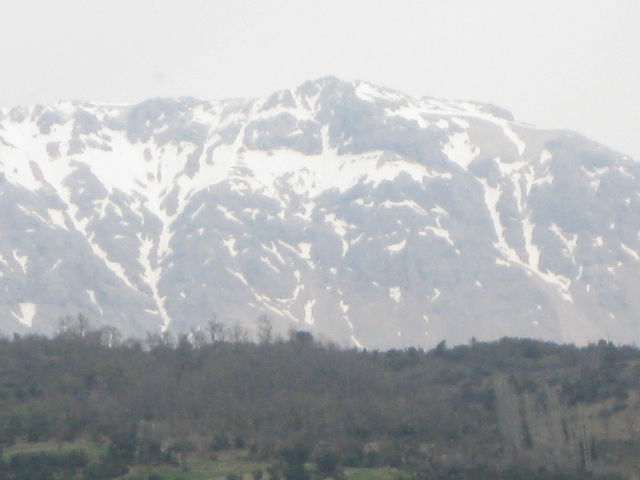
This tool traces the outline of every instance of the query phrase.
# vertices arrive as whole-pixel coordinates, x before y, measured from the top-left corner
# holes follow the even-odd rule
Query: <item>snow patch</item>
[[[362,349],[366,348],[364,346],[364,345],[359,342],[354,335],[351,335],[351,339],[357,348]]]
[[[35,303],[29,302],[18,303],[20,309],[19,313],[11,312],[14,317],[21,323],[28,327],[32,327],[33,320],[35,316],[37,311],[37,307]]]
[[[506,137],[509,138],[516,147],[520,157],[524,153],[526,146],[525,142],[519,137],[509,125],[507,122],[502,124],[503,131]]]
[[[342,257],[344,257],[349,248],[349,244],[344,237],[348,234],[347,228],[352,226],[347,222],[342,219],[338,219],[334,213],[325,215],[325,222],[329,223],[333,228],[336,234],[340,237],[342,244]]]
[[[226,270],[227,271],[236,277],[244,284],[248,286],[249,284],[248,282],[242,273],[233,271],[227,267]]]
[[[388,208],[407,207],[413,210],[421,215],[427,216],[427,212],[416,202],[412,200],[396,201],[386,200],[379,205]]]
[[[226,207],[221,205],[217,205],[216,208],[222,212],[225,217],[226,218],[233,221],[239,223],[243,223]]]
[[[306,324],[312,325],[316,322],[315,321],[313,314],[313,309],[316,302],[316,298],[313,299],[306,302],[304,308],[305,316],[304,320]]]
[[[235,247],[236,241],[236,239],[232,237],[227,238],[229,239],[223,240],[223,243],[227,248],[229,252],[232,257],[236,257],[238,253],[238,251]]]
[[[531,268],[535,270],[539,270],[540,252],[538,246],[533,244],[533,232],[534,226],[529,217],[528,216],[524,219],[523,226],[523,231],[525,242],[525,248],[527,252],[528,256],[528,263]]]
[[[491,188],[485,179],[478,179],[484,189],[484,195],[485,203],[494,227],[494,231],[497,237],[497,242],[494,242],[494,246],[509,262],[518,263],[522,263],[516,252],[508,244],[505,237],[505,228],[502,223],[499,213],[497,209],[497,205],[503,192],[499,187]]]
[[[271,241],[271,246],[269,247],[266,245],[262,244],[261,246],[266,250],[271,253],[277,258],[280,263],[284,265],[286,264],[285,260],[280,253],[277,248],[273,241],[272,243]]]
[[[573,302],[573,298],[570,292],[571,281],[567,278],[549,271],[542,272],[539,268],[539,250],[532,242],[532,238],[533,226],[529,219],[525,220],[523,227],[526,245],[529,256],[529,262],[524,262],[518,255],[514,249],[510,247],[505,238],[505,229],[501,221],[500,216],[497,210],[497,204],[502,193],[499,188],[491,188],[486,180],[480,178],[479,182],[483,185],[485,194],[485,201],[494,225],[494,228],[498,241],[493,244],[497,249],[502,254],[506,261],[496,258],[496,263],[507,266],[516,265],[523,267],[530,273],[537,274],[543,281],[555,285],[563,299],[569,302]]]
[[[624,251],[631,256],[636,260],[640,260],[640,256],[637,251],[634,250],[623,243],[621,243],[621,246]]]
[[[101,317],[104,313],[102,309],[96,300],[95,291],[91,290],[86,290],[89,297],[92,302],[93,303],[94,303],[99,310],[100,314]]]
[[[311,243],[299,243],[298,246],[298,250],[300,257],[306,260],[310,260],[311,258],[310,252],[312,245]]]
[[[422,236],[426,236],[426,232],[430,232],[441,238],[445,239],[451,246],[454,246],[454,243],[450,235],[449,231],[442,228],[430,227],[425,227],[423,231],[417,233]]]
[[[465,119],[457,117],[451,119],[452,122],[461,127],[464,129],[469,129],[470,127],[470,123]]]
[[[60,210],[54,209],[48,209],[47,211],[53,225],[62,229],[67,230],[65,213]]]
[[[565,233],[554,223],[550,229],[553,232],[565,243],[568,253],[575,263],[575,249],[577,245],[578,235],[573,233],[572,237]]]
[[[340,307],[344,315],[345,314],[347,313],[349,309],[349,305],[347,304],[342,300],[340,300]]]
[[[435,301],[436,299],[440,297],[441,293],[441,292],[438,288],[434,288],[434,295],[431,299],[431,302]]]
[[[325,215],[325,221],[333,226],[334,231],[340,236],[345,236],[347,233],[347,228],[351,225],[342,219],[338,219],[334,213]]]
[[[58,259],[54,264],[49,270],[49,272],[51,272],[55,269],[62,263],[62,259]]]
[[[273,270],[277,273],[280,273],[280,270],[274,265],[273,264],[269,258],[265,256],[261,256],[260,258],[263,262],[267,264],[267,266]]]
[[[12,253],[13,253],[13,257],[20,265],[24,274],[27,270],[26,266],[28,261],[28,255],[24,255],[22,256],[18,254],[18,250],[13,250]]]
[[[401,288],[399,287],[390,287],[389,290],[389,296],[397,303],[401,302],[402,295]]]
[[[152,240],[145,238],[140,234],[137,234],[138,241],[140,242],[138,261],[143,268],[142,279],[150,288],[152,296],[157,308],[157,313],[159,313],[163,321],[161,329],[163,332],[167,330],[171,321],[171,317],[165,307],[166,296],[161,296],[159,292],[159,283],[162,272],[161,268],[156,264],[157,260],[152,254],[154,244]]]
[[[407,243],[406,239],[400,242],[395,244],[389,245],[385,248],[389,251],[393,253],[397,253],[404,249]]]
[[[467,169],[468,165],[479,155],[480,151],[478,148],[471,143],[469,136],[467,132],[458,132],[450,135],[447,143],[442,149],[443,153],[452,161],[464,169]]]

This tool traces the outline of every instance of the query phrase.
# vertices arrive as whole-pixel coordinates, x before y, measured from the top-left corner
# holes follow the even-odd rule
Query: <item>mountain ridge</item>
[[[570,131],[540,129],[515,122],[509,111],[490,105],[412,97],[362,81],[348,82],[326,76],[262,99],[209,101],[159,98],[124,107],[67,101],[54,105],[0,109],[1,248],[0,328],[9,331],[53,331],[57,318],[74,310],[133,334],[170,328],[177,331],[201,328],[216,314],[225,324],[251,326],[257,317],[267,313],[281,330],[291,325],[359,347],[431,346],[443,339],[454,343],[512,335],[582,343],[608,337],[621,342],[640,338],[634,317],[640,307],[633,294],[640,260],[638,166],[629,159]]]

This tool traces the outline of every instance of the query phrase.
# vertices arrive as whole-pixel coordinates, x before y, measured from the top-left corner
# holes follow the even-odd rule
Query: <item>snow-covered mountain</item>
[[[347,344],[375,348],[415,345],[430,347],[444,339],[452,344],[507,335],[583,343],[604,338],[623,343],[640,342],[640,168],[635,162],[572,132],[541,129],[516,122],[507,111],[490,105],[414,98],[364,82],[344,82],[330,76],[256,100],[201,101],[190,98],[149,100],[136,105],[105,105],[73,102],[0,110],[0,329],[5,332],[52,332],[62,315],[84,313],[96,324],[111,324],[129,335],[166,329],[182,332],[205,325],[215,315],[224,323],[254,329],[258,315],[268,314],[281,331],[290,326]]]

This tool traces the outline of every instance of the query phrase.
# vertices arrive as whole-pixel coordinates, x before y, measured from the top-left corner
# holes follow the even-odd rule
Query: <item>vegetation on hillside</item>
[[[37,480],[63,478],[93,479],[132,478],[161,467],[193,474],[194,461],[214,462],[233,450],[250,466],[244,476],[256,480],[342,479],[352,468],[392,468],[411,473],[416,480],[501,478],[574,479],[617,471],[622,477],[640,469],[636,453],[640,445],[640,351],[632,347],[619,347],[605,341],[582,348],[523,339],[507,339],[448,348],[444,342],[429,352],[416,349],[377,351],[346,349],[316,341],[309,332],[291,331],[287,339],[274,338],[267,318],[259,320],[259,341],[252,343],[242,329],[227,331],[214,321],[206,333],[200,331],[174,338],[170,335],[149,335],[145,341],[121,338],[113,328],[91,330],[83,317],[63,320],[60,332],[51,338],[36,335],[0,339],[0,444],[4,452],[0,468],[0,478]],[[87,444],[90,448],[25,450],[24,445],[46,445]]]

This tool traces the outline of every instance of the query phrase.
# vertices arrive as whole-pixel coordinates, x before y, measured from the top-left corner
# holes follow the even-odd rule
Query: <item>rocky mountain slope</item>
[[[414,98],[364,82],[344,82],[329,76],[258,100],[201,101],[190,98],[149,100],[136,105],[105,105],[73,102],[0,110],[0,328],[4,332],[53,332],[61,315],[83,312],[96,324],[112,324],[128,335],[163,330],[182,332],[207,325],[213,315],[226,324],[254,329],[258,315],[268,314],[281,332],[290,326],[349,345],[383,348],[411,345],[429,347],[444,339],[453,344],[508,335],[582,343],[605,338],[624,343],[640,342],[640,167],[636,162],[572,132],[541,129],[516,122],[507,111],[490,105]]]

